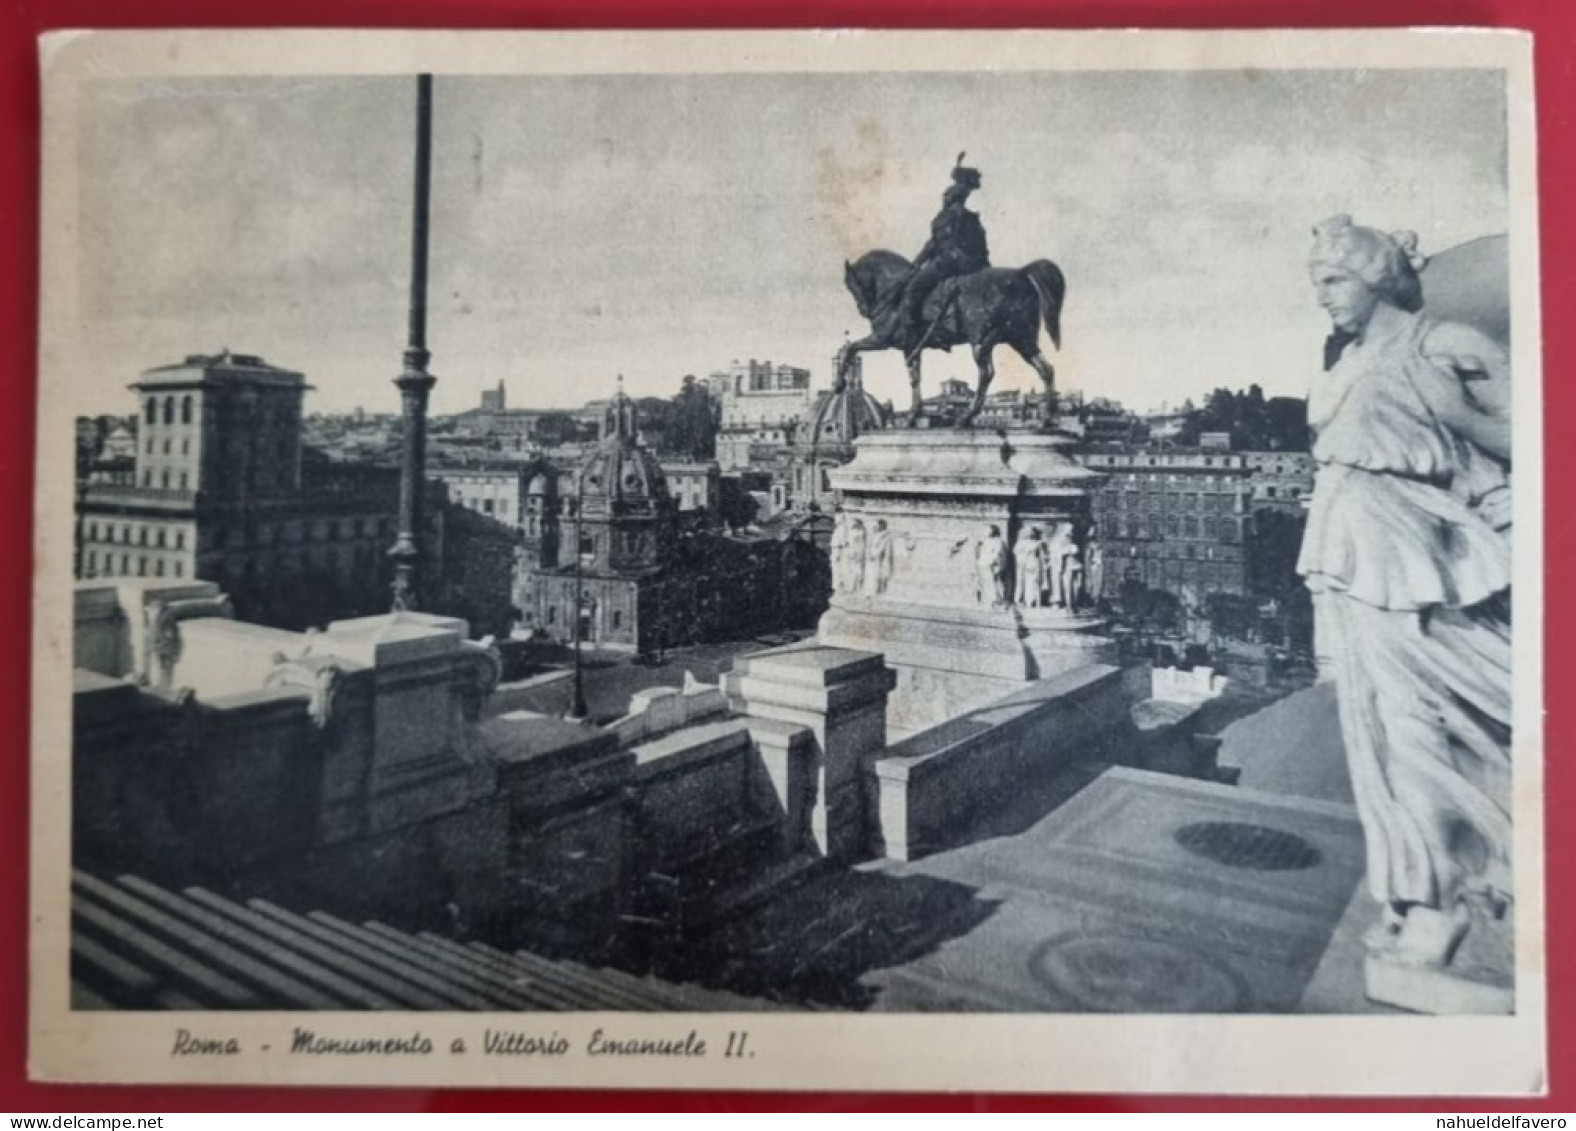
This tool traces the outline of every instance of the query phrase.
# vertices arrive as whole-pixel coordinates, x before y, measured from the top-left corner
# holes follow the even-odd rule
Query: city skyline
[[[746,356],[806,366],[823,389],[843,333],[864,330],[842,282],[842,260],[882,245],[911,254],[921,245],[959,149],[985,176],[976,198],[998,266],[1052,257],[1069,276],[1063,352],[1052,355],[1062,386],[1142,409],[1257,383],[1270,395],[1304,395],[1325,329],[1302,270],[1310,225],[1338,210],[1383,227],[1415,227],[1429,252],[1505,229],[1503,94],[1498,72],[1375,71],[437,78],[431,315],[435,414],[464,411],[502,378],[515,405],[569,409],[612,392],[619,374],[633,396],[671,396],[685,373],[704,376]],[[100,378],[96,411],[121,411],[123,389],[147,368],[226,347],[307,373],[314,412],[393,411],[406,304],[413,85],[408,79],[117,80],[94,89],[83,146],[84,360]],[[867,386],[879,399],[907,400],[900,358],[877,354],[866,361]],[[926,355],[925,395],[949,377],[973,378],[966,351]],[[1033,375],[1002,350],[997,389],[1034,389]]]

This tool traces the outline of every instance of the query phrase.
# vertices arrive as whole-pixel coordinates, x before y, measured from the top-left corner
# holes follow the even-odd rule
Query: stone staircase
[[[76,870],[72,877],[71,985],[73,1008],[172,1010],[209,1009],[438,1010],[505,1011],[758,1011],[776,1008],[768,1002],[522,951],[508,953],[477,941],[463,944],[427,932],[411,934],[374,921],[355,924],[318,910],[303,916],[258,898],[242,904],[195,886],[176,893],[129,874],[110,881]]]

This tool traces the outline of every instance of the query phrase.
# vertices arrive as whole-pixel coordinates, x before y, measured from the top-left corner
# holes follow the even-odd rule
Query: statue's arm
[[[1508,361],[1503,350],[1489,339],[1465,327],[1453,327],[1443,335],[1433,335],[1424,343],[1422,372],[1416,385],[1431,410],[1448,429],[1495,457],[1508,462],[1511,458],[1512,434],[1508,395],[1509,385]]]

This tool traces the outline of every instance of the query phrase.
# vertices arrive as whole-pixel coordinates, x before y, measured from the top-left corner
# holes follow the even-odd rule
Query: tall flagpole
[[[397,611],[418,609],[420,601],[421,569],[421,541],[424,525],[426,417],[429,394],[436,380],[426,369],[431,356],[426,344],[426,327],[431,144],[432,75],[418,74],[410,300],[408,342],[403,355],[403,370],[394,382],[401,394],[403,431],[398,538],[389,553],[394,562],[393,609]]]

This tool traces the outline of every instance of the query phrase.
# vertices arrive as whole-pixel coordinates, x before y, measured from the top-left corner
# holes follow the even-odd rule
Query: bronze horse
[[[845,282],[863,316],[872,323],[869,336],[846,343],[838,352],[836,390],[845,388],[847,369],[856,353],[897,348],[905,352],[912,395],[908,424],[915,427],[921,413],[920,358],[925,349],[970,345],[980,375],[972,403],[957,425],[968,426],[983,406],[995,371],[991,353],[998,344],[1008,344],[1039,373],[1046,390],[1043,422],[1049,424],[1054,414],[1054,369],[1039,348],[1039,331],[1042,324],[1053,344],[1060,348],[1060,315],[1065,293],[1065,280],[1059,268],[1049,260],[1037,260],[1020,269],[991,268],[945,280],[926,298],[918,337],[909,341],[895,340],[899,334],[895,295],[913,269],[909,261],[896,253],[876,249],[845,265]]]

